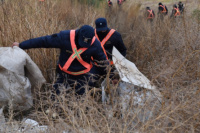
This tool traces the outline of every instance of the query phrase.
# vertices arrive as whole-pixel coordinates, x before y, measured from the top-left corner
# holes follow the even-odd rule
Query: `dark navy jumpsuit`
[[[72,53],[66,51],[72,51],[70,39],[70,30],[64,30],[66,31],[62,31],[59,33],[36,38],[24,41],[19,44],[19,47],[23,49],[38,48],[59,48],[60,50],[59,63],[62,68],[71,55]],[[74,88],[74,84],[77,83],[75,87],[76,94],[77,94],[81,95],[85,93],[85,89],[84,85],[89,83],[89,86],[94,86],[94,81],[89,81],[91,74],[98,74],[100,73],[96,71],[101,71],[100,75],[101,73],[103,76],[106,72],[105,67],[98,68],[98,70],[93,67],[92,68],[88,73],[77,75],[73,75],[63,72],[62,73],[62,77],[58,80],[54,86],[55,90],[56,88],[56,93],[59,94],[60,92],[58,89],[58,83],[63,83],[66,76],[67,83],[66,86],[69,85]],[[106,56],[103,51],[99,41],[96,38],[94,42],[85,52],[81,53],[81,56],[84,61],[88,63],[91,63],[91,57],[96,60],[100,61],[104,61],[106,60]],[[85,69],[85,67],[81,65],[79,61],[75,59],[71,64],[69,68],[67,69],[70,71],[76,72],[81,71]],[[75,32],[75,43],[78,50],[80,47],[78,43],[78,33],[79,29],[78,28]]]

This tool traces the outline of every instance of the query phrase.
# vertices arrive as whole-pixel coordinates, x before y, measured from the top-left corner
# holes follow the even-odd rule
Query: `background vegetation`
[[[125,116],[119,118],[115,115],[109,116],[109,111],[101,104],[90,98],[89,94],[79,99],[72,95],[67,98],[61,97],[59,106],[51,102],[49,98],[44,95],[44,89],[48,92],[55,80],[55,69],[57,58],[59,54],[59,50],[55,49],[32,49],[26,51],[40,68],[48,82],[42,90],[35,92],[35,107],[29,112],[28,117],[36,120],[42,124],[50,126],[49,132],[60,132],[64,130],[70,130],[73,132],[162,132],[200,132],[200,97],[199,93],[200,81],[199,82],[200,74],[200,38],[199,29],[200,31],[198,0],[186,1],[186,12],[182,17],[174,19],[169,18],[173,4],[178,2],[176,0],[166,4],[169,8],[169,15],[165,17],[165,21],[161,21],[156,17],[153,23],[148,23],[142,14],[145,7],[150,5],[157,14],[157,2],[136,1],[128,0],[118,7],[115,1],[113,7],[109,8],[106,1],[78,0],[47,0],[43,3],[36,0],[27,1],[23,0],[4,0],[0,5],[0,46],[11,46],[14,41],[20,42],[31,38],[53,34],[62,30],[75,29],[85,24],[95,27],[94,20],[99,17],[103,17],[107,18],[109,27],[115,29],[121,33],[125,44],[128,50],[127,58],[136,64],[139,70],[151,80],[159,89],[164,97],[163,102],[158,114],[145,121],[138,119],[138,113],[132,113],[131,109],[136,110],[140,110],[155,109],[147,102],[144,106],[130,107]],[[63,115],[57,119],[52,119],[51,115],[47,115],[44,111],[48,108],[52,108],[52,112],[60,110]],[[13,117],[20,114],[19,112],[10,116],[9,123],[14,121]],[[116,103],[110,111],[115,112],[119,109]]]

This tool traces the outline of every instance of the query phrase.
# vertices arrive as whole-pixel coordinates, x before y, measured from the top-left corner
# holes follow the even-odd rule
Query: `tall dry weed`
[[[200,132],[200,110],[199,85],[200,68],[199,59],[200,51],[199,44],[200,40],[199,27],[199,22],[192,18],[190,13],[186,14],[180,18],[173,20],[166,16],[165,21],[161,21],[156,17],[153,23],[149,23],[142,17],[142,2],[138,3],[131,1],[127,1],[120,8],[116,4],[111,8],[107,7],[106,2],[98,7],[99,8],[90,5],[81,3],[77,0],[73,1],[67,0],[49,0],[44,2],[19,0],[17,1],[5,0],[0,6],[0,42],[1,46],[9,46],[15,41],[23,41],[31,38],[48,35],[64,30],[77,28],[84,24],[88,24],[94,26],[95,19],[99,17],[106,17],[110,28],[117,29],[122,35],[125,44],[127,48],[127,58],[136,64],[140,71],[150,79],[159,89],[164,97],[163,102],[158,114],[146,121],[139,120],[139,115],[141,110],[153,110],[155,103],[151,107],[147,100],[145,106],[131,107],[122,118],[120,115],[108,115],[119,110],[119,104],[113,105],[111,109],[107,110],[110,106],[106,107],[91,98],[89,93],[82,97],[78,98],[72,94],[67,95],[67,98],[62,96],[58,97],[59,102],[57,104],[51,101],[49,97],[52,84],[55,80],[55,67],[59,53],[58,49],[32,49],[27,51],[31,57],[41,69],[48,82],[42,90],[37,90],[34,109],[30,113],[29,117],[49,126],[49,132],[60,132],[63,130],[69,130],[73,132],[133,132],[137,131],[142,132]],[[55,120],[44,111],[49,108],[54,112],[60,111],[61,115]],[[138,113],[133,113],[132,110],[138,110]],[[132,98],[129,102],[135,102]]]

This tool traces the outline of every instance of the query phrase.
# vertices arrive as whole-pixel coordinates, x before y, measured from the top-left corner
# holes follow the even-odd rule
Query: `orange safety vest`
[[[108,5],[109,7],[112,6],[112,2],[110,1],[108,1]]]
[[[149,14],[147,18],[147,19],[151,19],[155,16],[154,15],[152,10],[146,10],[150,13]]]
[[[177,12],[173,15],[175,16],[179,16],[180,14],[180,12],[178,8],[174,8],[176,11]]]
[[[122,5],[122,0],[118,0],[120,5],[121,3]]]
[[[84,59],[81,58],[81,54],[89,48],[83,48],[77,49],[75,42],[75,30],[71,30],[70,33],[70,39],[71,45],[73,52],[72,54],[66,62],[64,66],[62,68],[60,64],[59,65],[60,69],[65,72],[72,75],[79,75],[84,74],[90,71],[92,67],[92,63],[90,63],[90,64],[82,60]],[[76,58],[86,69],[82,71],[74,72],[68,71],[68,67],[69,68],[71,64]],[[92,45],[94,43],[95,39],[95,37],[93,37],[91,44]]]
[[[96,38],[100,41],[101,45],[102,48],[106,56],[106,57],[108,61],[108,57],[106,51],[104,47],[105,44],[115,31],[114,29],[111,29],[105,38],[101,41],[100,40],[96,32],[96,28],[95,30],[95,34]],[[113,65],[113,61],[110,61],[110,64]]]
[[[163,9],[162,13],[166,13],[167,12],[165,6],[166,5],[161,5],[159,6],[163,8]]]

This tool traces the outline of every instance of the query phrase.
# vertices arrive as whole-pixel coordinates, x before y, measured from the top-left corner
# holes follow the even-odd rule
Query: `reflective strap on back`
[[[177,12],[173,15],[175,16],[179,16],[180,14],[180,12],[178,8],[174,8],[176,11]]]
[[[114,29],[111,29],[104,39],[101,41],[100,40],[98,37],[97,33],[96,32],[96,28],[95,30],[95,34],[96,38],[100,41],[101,45],[102,48],[105,54],[107,59],[108,59],[106,51],[104,47],[105,44],[113,34],[115,31]]]
[[[59,64],[60,69],[65,72],[73,75],[78,75],[83,74],[89,71],[90,71],[91,67],[92,69],[92,65],[90,62],[90,64],[84,61],[83,60],[81,56],[81,52],[82,53],[88,49],[86,48],[81,48],[77,50],[77,48],[75,42],[75,30],[71,30],[70,33],[70,40],[73,53],[72,54],[67,61],[63,67],[63,69]],[[69,68],[71,64],[75,59],[76,59],[87,69],[82,71],[76,72],[72,72],[68,71],[68,67]],[[92,45],[94,43],[95,39],[95,37],[93,37],[91,44]]]
[[[163,11],[161,12],[166,12],[166,10],[165,5],[161,5],[159,6],[163,8]]]
[[[152,18],[154,17],[153,12],[152,10],[148,10],[149,14],[148,18]],[[152,17],[151,16],[152,14]]]

